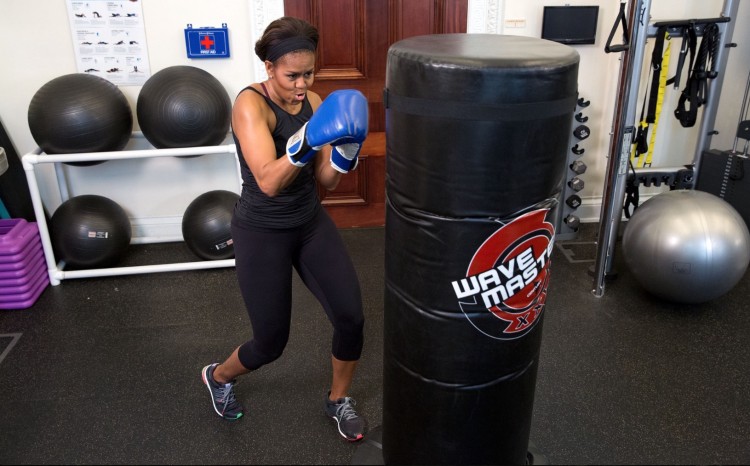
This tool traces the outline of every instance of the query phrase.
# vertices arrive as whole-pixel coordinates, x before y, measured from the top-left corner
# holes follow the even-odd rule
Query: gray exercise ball
[[[675,190],[656,195],[639,206],[626,224],[622,242],[623,255],[626,263],[636,279],[646,290],[669,301],[692,304],[706,302],[724,295],[735,286],[745,273],[750,261],[750,234],[747,226],[740,214],[727,202],[713,194],[694,190]]]

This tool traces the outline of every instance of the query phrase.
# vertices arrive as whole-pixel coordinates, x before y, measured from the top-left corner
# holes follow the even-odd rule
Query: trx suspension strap
[[[652,157],[656,126],[661,111],[666,83],[666,75],[669,65],[669,41],[664,52],[664,41],[670,39],[666,26],[660,26],[657,31],[651,62],[651,84],[650,89],[644,97],[643,107],[641,111],[641,121],[636,136],[633,141],[634,146],[631,160],[639,167],[650,166]],[[650,125],[654,125],[651,136],[651,144],[648,143],[648,136]],[[648,107],[645,106],[648,100]]]
[[[627,219],[639,205],[639,186],[634,167],[650,167],[652,159],[657,127],[662,107],[667,80],[667,74],[669,66],[670,48],[670,37],[666,26],[660,26],[657,31],[652,57],[651,78],[651,86],[647,96],[645,96],[641,113],[641,119],[636,136],[633,141],[633,149],[629,165],[632,175],[627,184],[625,194],[624,213]],[[652,125],[650,143],[647,142],[649,130]],[[667,42],[666,49],[664,45],[665,39]],[[648,100],[648,107],[645,106]]]
[[[690,52],[690,61],[689,68],[692,68],[695,54],[695,47],[697,39],[694,24],[692,23],[684,29],[682,33],[682,42],[677,65],[675,75],[667,81],[667,84],[674,84],[674,89],[679,89],[680,81],[687,53]]]
[[[634,164],[639,167],[643,167],[643,154],[647,153],[649,149],[647,142],[648,124],[645,117],[646,105],[648,94],[645,94],[643,104],[641,110],[641,116],[636,135],[633,139],[632,144],[633,146],[631,154],[631,164]]]
[[[681,93],[675,115],[683,127],[691,127],[695,124],[697,117],[697,109],[707,101],[707,80],[715,78],[717,74],[715,67],[714,58],[719,48],[719,28],[714,22],[705,25],[701,42],[694,64],[691,68],[687,83]],[[695,29],[693,24],[688,29],[695,37]],[[692,61],[692,49],[691,51],[691,63]]]
[[[658,53],[659,57],[656,56],[656,48],[652,60],[654,72],[649,103],[649,110],[647,115],[646,122],[652,125],[650,141],[644,166],[650,167],[652,162],[653,152],[657,130],[664,99],[665,91],[667,83],[667,75],[669,67],[670,53],[671,43],[669,34],[666,30],[662,31],[660,27],[655,46],[659,47]],[[665,39],[667,42],[663,54],[661,52]]]

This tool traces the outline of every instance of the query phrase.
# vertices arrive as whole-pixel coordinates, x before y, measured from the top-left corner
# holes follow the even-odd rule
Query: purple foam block
[[[49,278],[46,273],[42,273],[32,285],[25,287],[25,291],[10,295],[0,295],[0,309],[17,309],[26,308],[32,305],[49,283]]]
[[[42,280],[39,281],[37,287],[33,290],[21,296],[16,296],[17,300],[15,301],[0,302],[0,309],[7,310],[17,310],[26,309],[32,306],[49,284],[49,280],[47,275],[45,275]]]
[[[10,294],[17,292],[18,288],[35,282],[40,274],[41,273],[47,273],[45,263],[41,262],[29,270],[24,270],[25,273],[14,278],[4,278],[0,277],[0,295]]]
[[[21,269],[27,269],[35,265],[39,260],[44,261],[44,256],[41,241],[30,243],[28,248],[22,253],[11,256],[0,256],[0,271],[13,271]]]
[[[0,302],[18,301],[20,297],[25,297],[35,290],[39,283],[43,281],[45,277],[49,280],[45,270],[40,270],[24,284],[13,287],[3,287],[2,292],[0,295]]]
[[[3,280],[15,280],[24,277],[28,277],[30,272],[36,272],[37,267],[46,267],[46,262],[41,258],[34,258],[33,256],[29,256],[29,260],[21,264],[15,264],[16,268],[3,267],[4,264],[0,264],[0,283]],[[41,247],[39,249],[41,252]]]
[[[0,219],[0,255],[14,255],[23,251],[27,244],[36,238],[39,238],[38,227],[35,222],[28,222],[24,219]]]

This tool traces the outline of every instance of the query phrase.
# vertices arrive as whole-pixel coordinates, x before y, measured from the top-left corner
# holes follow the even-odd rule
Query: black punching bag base
[[[356,465],[385,465],[382,453],[382,427],[378,426],[367,433],[364,438],[358,446],[352,458],[351,464]]]
[[[382,426],[378,426],[370,431],[358,446],[352,458],[351,465],[385,465],[382,453]],[[533,443],[529,442],[526,465],[548,465],[550,464],[546,456],[540,453]]]

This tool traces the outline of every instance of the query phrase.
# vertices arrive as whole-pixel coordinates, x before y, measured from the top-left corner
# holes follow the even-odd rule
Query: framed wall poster
[[[146,37],[140,0],[122,0],[118,1],[106,0],[68,0],[67,5],[78,72],[92,74],[106,79],[117,85],[143,85],[150,75],[150,69],[147,51]]]

